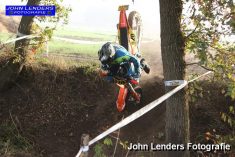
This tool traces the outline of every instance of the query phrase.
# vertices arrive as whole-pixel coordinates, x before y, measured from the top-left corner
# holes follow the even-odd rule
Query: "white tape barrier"
[[[89,45],[99,44],[103,44],[107,42],[113,42],[111,41],[99,41],[85,40],[74,39],[63,37],[51,37],[56,40],[61,40],[72,43],[83,44],[89,44],[87,45],[91,44]],[[148,43],[156,41],[158,41],[154,39],[150,41],[142,41],[142,43]],[[115,39],[116,44],[118,42],[116,42],[117,40]]]
[[[156,100],[147,105],[139,110],[135,112],[118,123],[107,130],[90,141],[89,140],[88,146],[92,145],[93,144],[111,133],[119,129],[135,120],[151,110],[173,95],[180,90],[184,88],[187,84],[196,80],[202,77],[211,73],[213,73],[211,71],[204,73],[205,74],[199,76],[196,78],[189,81],[188,82],[184,80],[184,82],[180,85],[175,88],[167,93]],[[79,157],[80,155],[83,151],[85,152],[81,147],[76,157]]]
[[[76,157],[80,157],[81,154],[83,150],[80,148],[79,152],[77,153]]]
[[[198,79],[211,73],[213,73],[213,71],[209,71],[205,73],[187,82],[190,83]]]
[[[39,36],[31,35],[26,35],[18,38],[12,39],[11,39],[5,42],[3,42],[3,45],[6,44],[20,40],[27,38],[27,39],[31,39],[36,37],[40,37]]]

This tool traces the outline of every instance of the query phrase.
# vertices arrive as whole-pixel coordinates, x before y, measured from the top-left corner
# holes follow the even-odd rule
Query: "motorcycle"
[[[138,58],[142,57],[137,53],[140,52],[140,43],[142,36],[142,22],[141,17],[139,13],[135,11],[130,12],[130,13],[127,19],[127,15],[126,12],[130,6],[126,5],[121,5],[123,6],[119,6],[118,11],[120,11],[119,22],[117,26],[118,32],[118,34],[119,44],[126,48],[128,51],[132,53],[132,55],[137,56]],[[142,90],[140,86],[139,87],[139,82],[134,79],[119,77],[114,77],[114,80],[119,87],[119,91],[118,96],[116,103],[117,109],[120,112],[124,110],[127,102],[133,102],[137,105],[140,104],[142,96]]]
[[[118,33],[119,44],[121,45],[129,51],[133,55],[140,59],[141,55],[139,54],[140,50],[140,43],[142,36],[142,21],[139,13],[135,11],[130,12],[130,13],[127,19],[126,10],[128,10],[129,5],[121,5],[123,6],[119,6],[118,10],[120,11],[119,22],[117,25]],[[121,112],[125,109],[126,104],[132,102],[137,105],[141,103],[142,95],[142,90],[140,86],[138,81],[133,78],[127,77],[124,76],[129,68],[134,68],[134,65],[129,63],[123,63],[123,65],[120,65],[117,75],[113,76],[113,80],[115,84],[116,83],[119,88],[118,96],[116,102],[116,106],[118,111]],[[101,71],[100,75],[103,76],[107,76],[107,72],[103,71]],[[140,62],[143,68],[144,62],[143,64],[144,60],[140,61]]]
[[[127,16],[126,11],[128,10],[129,6],[127,5],[123,5],[118,7],[118,11],[120,11],[119,22],[117,25],[118,33],[119,44],[126,48],[131,53],[139,58],[140,57],[138,53],[140,48],[140,43],[142,36],[142,23],[141,18],[139,13],[135,11],[130,12],[130,13],[127,19]],[[112,78],[119,88],[118,96],[116,102],[117,109],[120,113],[124,110],[127,103],[132,102],[137,105],[141,103],[142,94],[142,90],[140,86],[138,81],[132,78],[126,78],[122,76],[116,76]],[[122,67],[126,67],[121,65],[119,71],[122,71],[123,69],[128,70]]]
[[[114,76],[112,76],[113,83],[116,83],[119,88],[118,96],[116,102],[116,106],[118,111],[121,112],[125,109],[126,104],[131,103],[135,103],[133,104],[138,105],[141,103],[142,95],[142,90],[139,84],[139,81],[136,79],[127,75],[127,71],[131,68],[135,68],[134,67],[133,63],[129,63],[125,62],[123,63],[122,63]],[[103,77],[109,76],[108,75],[108,71],[101,70],[100,72],[100,76]]]
[[[137,105],[141,103],[142,95],[142,90],[140,86],[139,85],[138,81],[137,81],[133,79],[121,79],[115,78],[116,83],[119,87],[119,91],[117,100],[116,101],[116,106],[118,111],[121,112],[125,109],[126,104],[130,102],[134,102]]]
[[[129,68],[133,69],[134,67],[133,63],[125,63],[125,62],[121,64],[117,73],[113,78],[114,83],[116,83],[119,88],[118,96],[116,102],[116,106],[118,111],[121,112],[125,109],[126,104],[133,102],[135,105],[139,105],[141,103],[142,95],[142,90],[140,86],[139,85],[139,81],[130,76],[126,75]]]

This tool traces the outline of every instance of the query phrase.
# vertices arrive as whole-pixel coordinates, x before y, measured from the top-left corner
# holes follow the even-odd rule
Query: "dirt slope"
[[[20,21],[21,17],[13,16],[6,16],[5,13],[0,11],[0,31],[6,33],[17,33],[18,26]]]
[[[106,128],[109,127],[119,121],[123,115],[118,113],[115,107],[116,86],[111,85],[104,82],[93,73],[89,73],[89,69],[83,68],[76,68],[69,71],[65,71],[44,65],[41,65],[40,68],[35,67],[27,69],[25,71],[14,87],[7,91],[1,94],[0,100],[1,110],[0,119],[1,117],[1,123],[10,118],[9,113],[13,115],[14,119],[18,119],[17,121],[20,128],[25,136],[34,141],[36,145],[44,156],[74,156],[78,150],[80,142],[81,133],[88,133],[93,137],[97,135]],[[162,90],[157,78],[156,80],[154,80],[156,87],[152,88],[150,84],[146,84],[144,90],[144,104],[152,101],[161,95]],[[126,116],[138,108],[134,107],[132,110],[124,113]],[[123,130],[122,134],[128,137],[128,131]],[[133,131],[136,130],[136,128],[132,128]]]

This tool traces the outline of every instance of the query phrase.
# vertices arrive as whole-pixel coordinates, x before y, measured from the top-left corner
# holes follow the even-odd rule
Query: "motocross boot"
[[[150,73],[150,68],[145,61],[145,59],[143,57],[140,62],[141,65],[144,71],[148,74]]]

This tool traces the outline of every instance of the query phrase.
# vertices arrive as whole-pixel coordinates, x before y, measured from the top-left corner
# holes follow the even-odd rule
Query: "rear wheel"
[[[143,30],[142,20],[140,14],[138,12],[134,11],[133,11],[129,14],[128,19],[128,21],[129,25],[132,30],[132,32],[134,35],[135,36],[130,38],[136,43],[138,51],[140,51],[140,44],[142,36]]]
[[[131,28],[132,32],[128,32],[128,28],[120,28],[119,31],[119,35],[120,39],[119,40],[119,44],[126,48],[129,51],[130,44],[136,43],[135,44],[133,44],[137,46],[137,50],[140,51],[140,44],[142,36],[143,30],[142,24],[142,20],[140,14],[138,12],[134,11],[133,11],[129,14],[128,19],[129,27]],[[129,38],[129,34],[127,33],[132,33],[131,37],[130,35],[130,41]]]

